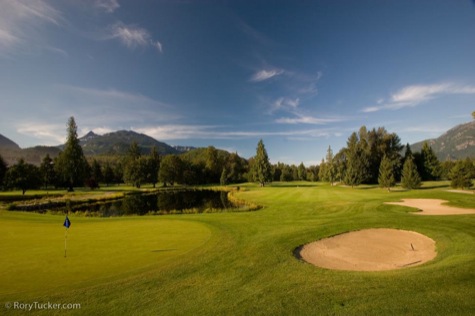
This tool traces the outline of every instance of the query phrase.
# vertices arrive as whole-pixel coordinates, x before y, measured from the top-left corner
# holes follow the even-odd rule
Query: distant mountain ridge
[[[126,153],[132,143],[136,142],[141,149],[143,154],[147,154],[151,151],[152,147],[156,147],[159,153],[163,155],[168,154],[176,154],[182,152],[167,144],[159,141],[158,141],[150,136],[132,131],[121,130],[119,131],[113,132],[102,135],[98,135],[91,131],[79,139],[85,155],[89,156],[105,154],[121,154]]]
[[[142,153],[147,154],[151,151],[152,147],[156,147],[160,155],[173,154],[179,154],[195,148],[188,146],[179,146],[173,147],[165,143],[159,141],[147,135],[131,131],[122,130],[101,135],[96,134],[91,131],[79,138],[83,151],[86,156],[123,154],[127,152],[131,144],[135,141],[141,149]],[[6,137],[0,134],[0,154],[9,165],[16,163],[20,158],[24,158],[27,162],[39,165],[44,157],[48,154],[53,158],[57,156],[64,147],[64,144],[57,146],[37,146],[23,149],[13,141]]]
[[[437,138],[426,140],[410,145],[412,151],[415,152],[420,151],[425,141],[430,145],[440,161],[462,159],[468,157],[475,157],[475,120],[471,122],[459,125],[449,130]]]

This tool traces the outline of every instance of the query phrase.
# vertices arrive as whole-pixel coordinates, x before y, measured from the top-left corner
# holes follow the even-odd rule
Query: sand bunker
[[[364,271],[377,271],[399,269],[419,265],[435,258],[436,254],[434,240],[416,232],[401,230],[380,228],[382,229],[369,229],[346,233],[317,241],[304,245],[298,252],[298,256],[310,263],[323,268],[341,270]]]
[[[402,202],[386,202],[386,204],[406,206],[418,209],[422,211],[420,212],[413,213],[419,215],[448,215],[471,214],[475,214],[475,209],[470,209],[453,207],[445,205],[442,205],[442,203],[446,203],[449,201],[434,199],[403,199]]]

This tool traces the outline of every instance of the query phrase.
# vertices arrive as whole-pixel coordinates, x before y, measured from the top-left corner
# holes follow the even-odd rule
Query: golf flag
[[[63,226],[67,228],[69,228],[71,225],[71,223],[67,215],[66,216]]]

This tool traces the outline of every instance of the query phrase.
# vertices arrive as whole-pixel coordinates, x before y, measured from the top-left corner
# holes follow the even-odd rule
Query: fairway
[[[414,209],[402,206],[384,204],[407,198],[448,200],[451,207],[475,208],[474,196],[446,191],[446,187],[427,183],[421,190],[388,192],[377,187],[367,186],[354,189],[318,183],[295,183],[277,183],[261,188],[253,184],[242,185],[237,197],[263,206],[262,210],[251,212],[109,218],[70,217],[72,224],[68,237],[68,257],[64,259],[64,217],[2,211],[0,215],[1,249],[0,301],[81,303],[81,310],[68,311],[72,314],[211,315],[221,314],[306,315],[350,314],[355,315],[410,314],[454,314],[467,315],[475,313],[473,294],[475,290],[475,215],[413,216]],[[294,249],[311,242],[344,233],[370,228],[385,228],[412,231],[426,236],[435,242],[436,258],[423,264],[392,271],[341,271],[319,268],[294,257]],[[62,311],[35,311],[48,314]],[[15,311],[5,310],[13,315]]]

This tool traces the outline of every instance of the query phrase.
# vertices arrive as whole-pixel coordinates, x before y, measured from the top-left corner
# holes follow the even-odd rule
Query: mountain
[[[84,153],[86,156],[118,154],[125,154],[129,148],[131,144],[135,141],[141,149],[143,154],[148,154],[155,145],[160,155],[171,154],[178,154],[185,151],[176,149],[166,143],[160,142],[149,136],[131,131],[118,131],[102,135],[98,135],[91,131],[79,139]],[[53,158],[58,156],[60,152],[64,147],[64,144],[59,146],[38,146],[22,149],[15,143],[0,134],[0,154],[9,165],[15,164],[20,158],[24,158],[28,162],[36,165],[40,165],[43,158],[48,154]]]
[[[412,151],[415,152],[420,151],[425,141],[430,145],[440,161],[444,161],[448,159],[454,160],[469,157],[475,157],[475,120],[471,122],[459,125],[449,130],[439,137],[435,139],[429,139],[410,145]]]
[[[134,132],[135,131],[127,131],[123,130],[105,134],[101,136],[96,134],[91,131],[83,137],[79,138],[81,146],[83,147],[83,151],[86,156],[106,154],[122,154],[126,153],[132,143],[136,142],[141,149],[143,154],[148,154],[154,146],[155,146],[160,154],[176,154],[180,152],[178,150],[165,143],[157,141],[157,140],[147,135]]]
[[[0,134],[0,148],[5,149],[20,149],[19,145],[14,142],[8,138]]]

